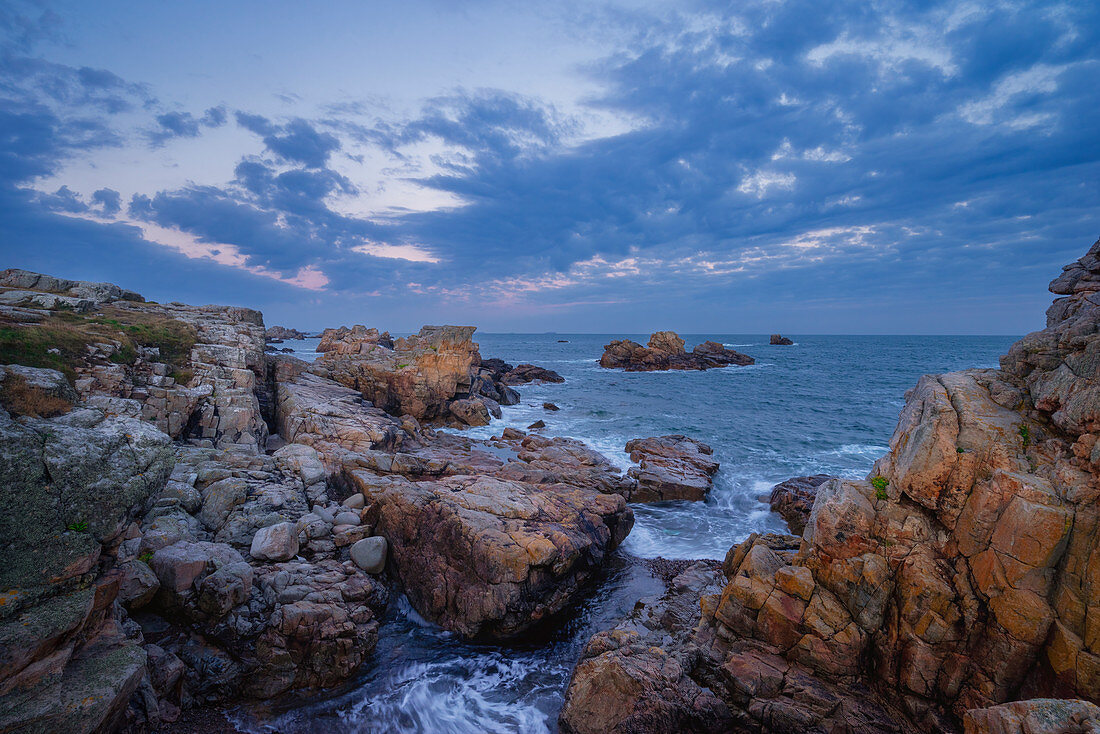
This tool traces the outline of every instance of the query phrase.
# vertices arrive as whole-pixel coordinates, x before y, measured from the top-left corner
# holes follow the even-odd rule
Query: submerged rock
[[[731,365],[750,365],[756,363],[753,358],[725,347],[717,342],[707,341],[698,345],[690,352],[685,351],[684,342],[674,331],[654,332],[646,347],[629,340],[615,340],[606,345],[599,366],[606,368],[619,368],[628,371],[695,370],[703,370]]]

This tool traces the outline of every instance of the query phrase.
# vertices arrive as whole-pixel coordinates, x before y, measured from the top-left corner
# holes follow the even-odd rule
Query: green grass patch
[[[84,315],[69,311],[51,313],[49,317],[38,323],[0,323],[0,364],[16,364],[60,370],[72,382],[76,376],[75,367],[83,364],[90,344],[117,342],[121,345],[109,359],[117,364],[132,364],[137,358],[139,347],[154,347],[160,350],[159,360],[181,370],[187,366],[191,350],[197,339],[195,329],[185,323],[162,315],[129,311],[105,305],[99,312]]]
[[[889,482],[885,477],[879,476],[871,478],[871,484],[875,491],[875,497],[880,500],[884,500],[888,499],[887,489]]]

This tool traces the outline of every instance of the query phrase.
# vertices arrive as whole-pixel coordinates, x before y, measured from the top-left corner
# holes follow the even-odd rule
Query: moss
[[[875,499],[884,500],[888,499],[887,489],[889,482],[885,477],[879,476],[875,476],[870,480],[871,484],[875,491]]]

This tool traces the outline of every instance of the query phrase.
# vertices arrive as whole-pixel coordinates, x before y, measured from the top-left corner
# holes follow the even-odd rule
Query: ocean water
[[[636,524],[606,578],[560,622],[519,645],[468,644],[420,619],[402,597],[393,604],[382,627],[378,647],[358,678],[322,699],[286,699],[274,709],[241,711],[242,721],[255,731],[317,732],[553,732],[570,671],[588,637],[631,609],[635,600],[657,590],[656,582],[634,558],[723,558],[729,547],[754,531],[785,531],[785,526],[760,499],[776,483],[792,476],[820,473],[862,478],[886,449],[907,391],[924,374],[993,366],[1015,338],[959,336],[793,336],[794,347],[771,346],[762,335],[684,335],[689,347],[709,337],[756,358],[756,365],[695,372],[626,373],[598,367],[604,343],[623,335],[475,334],[483,356],[536,364],[560,372],[566,383],[520,386],[521,404],[503,407],[504,418],[468,433],[477,436],[497,435],[506,426],[523,428],[541,418],[548,434],[580,438],[625,469],[630,465],[623,447],[632,438],[681,432],[710,444],[721,467],[708,501],[635,506]],[[308,359],[317,341],[286,341]],[[543,402],[554,402],[561,410],[545,411]],[[644,344],[647,335],[626,335]]]

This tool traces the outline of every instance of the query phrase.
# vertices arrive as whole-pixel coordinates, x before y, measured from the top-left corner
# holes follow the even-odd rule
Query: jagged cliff
[[[639,613],[615,630],[593,638],[575,672],[561,718],[562,728],[572,732],[680,730],[701,731],[953,731],[965,724],[968,731],[1083,731],[1098,711],[1088,703],[989,708],[1004,702],[1046,696],[1100,700],[1100,484],[1100,241],[1050,285],[1059,297],[1047,312],[1047,328],[1017,341],[996,370],[974,370],[924,378],[909,392],[888,452],[864,481],[832,480],[820,485],[797,552],[787,550],[773,537],[752,536],[729,550],[715,593],[702,592],[693,628],[639,624]]]

